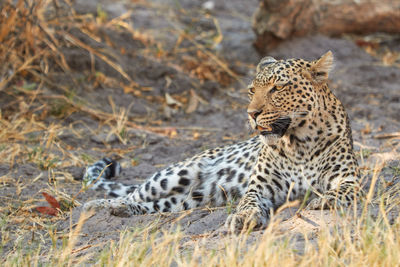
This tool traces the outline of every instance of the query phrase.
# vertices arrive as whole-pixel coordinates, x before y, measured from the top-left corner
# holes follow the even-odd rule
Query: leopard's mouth
[[[261,135],[266,136],[277,135],[275,136],[281,137],[284,135],[289,127],[292,120],[290,119],[292,118],[279,118],[273,122],[273,123],[266,127],[262,127],[264,126],[257,125],[257,129]]]

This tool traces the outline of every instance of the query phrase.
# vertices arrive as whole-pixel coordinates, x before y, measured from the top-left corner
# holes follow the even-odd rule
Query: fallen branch
[[[295,37],[318,33],[331,36],[336,36],[345,33],[349,33],[366,34],[375,32],[400,33],[400,2],[397,0],[360,0],[356,1],[352,0],[338,0],[334,1],[322,0],[318,1],[312,0],[262,0],[253,17],[253,28],[257,36],[255,45],[262,53],[274,47],[284,40]]]
[[[378,134],[373,136],[373,138],[377,139],[381,139],[396,138],[400,138],[400,132],[394,132],[394,133]]]

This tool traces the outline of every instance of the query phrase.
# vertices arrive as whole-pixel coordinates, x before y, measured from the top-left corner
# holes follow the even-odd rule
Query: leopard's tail
[[[120,164],[116,161],[112,160],[108,158],[104,158],[96,162],[92,165],[88,166],[83,177],[84,184],[92,189],[97,190],[105,190],[109,196],[114,197],[121,197],[126,196],[131,193],[135,191],[138,185],[128,185],[118,182],[110,180],[111,178],[116,177],[120,174],[122,169]]]

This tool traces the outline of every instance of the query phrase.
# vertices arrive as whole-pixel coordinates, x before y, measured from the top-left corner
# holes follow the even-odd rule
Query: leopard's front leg
[[[361,199],[365,195],[359,184],[357,183],[356,178],[350,177],[348,181],[338,182],[338,188],[334,188],[325,192],[322,196],[312,199],[307,205],[306,209],[310,210],[327,209],[341,207],[345,208],[352,205]]]
[[[322,155],[325,159],[325,162],[333,162],[336,164],[327,164],[324,168],[320,176],[318,182],[319,186],[318,190],[322,193],[317,197],[311,200],[308,204],[307,209],[327,209],[341,207],[345,208],[354,204],[362,198],[363,192],[360,186],[359,181],[360,178],[358,170],[358,164],[353,151],[351,144],[349,144],[347,139],[341,142],[337,143],[337,146],[330,148],[326,153]],[[342,161],[336,161],[340,154],[342,159]]]
[[[235,213],[230,215],[227,219],[225,226],[229,228],[232,233],[238,233],[242,230],[245,230],[251,228],[261,228],[267,225],[268,221],[270,217],[270,212],[274,207],[271,201],[267,198],[263,197],[261,192],[247,192],[240,201]]]
[[[247,229],[250,227],[258,228],[265,227],[269,220],[271,211],[278,207],[284,202],[288,191],[287,184],[282,178],[282,177],[277,169],[270,170],[266,170],[262,161],[259,161],[255,167],[253,173],[250,178],[249,186],[245,194],[240,201],[235,213],[230,215],[227,220],[225,226],[228,227],[231,232],[236,233],[240,232],[243,229]]]

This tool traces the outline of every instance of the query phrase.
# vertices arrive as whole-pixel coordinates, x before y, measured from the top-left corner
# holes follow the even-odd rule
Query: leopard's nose
[[[256,119],[262,112],[261,110],[257,110],[255,111],[248,111],[248,113],[250,116],[251,117],[254,119]]]

